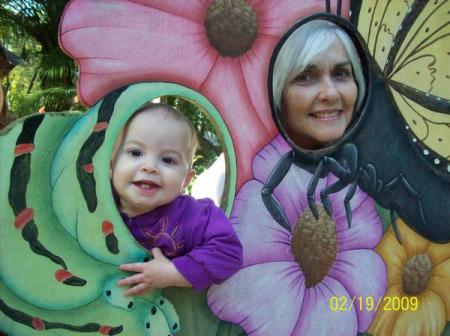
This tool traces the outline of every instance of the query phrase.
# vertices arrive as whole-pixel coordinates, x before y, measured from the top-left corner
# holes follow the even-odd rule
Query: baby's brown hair
[[[188,126],[191,132],[191,149],[189,158],[192,167],[194,155],[199,146],[199,142],[195,128],[193,124],[189,118],[180,111],[169,105],[164,103],[154,103],[150,101],[138,108],[127,122],[122,133],[126,135],[127,127],[131,122],[139,113],[153,110],[157,110],[159,112],[165,113],[165,115],[183,123]]]

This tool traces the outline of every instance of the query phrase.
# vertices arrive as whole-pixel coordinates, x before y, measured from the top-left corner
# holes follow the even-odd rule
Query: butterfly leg
[[[281,182],[284,178],[288,172],[293,162],[293,157],[294,153],[291,151],[283,156],[272,171],[262,189],[261,194],[264,203],[267,209],[271,215],[281,226],[285,228],[289,231],[291,231],[291,228],[288,222],[287,217],[283,209],[279,203],[273,195],[274,190]]]
[[[332,212],[332,207],[328,195],[338,192],[350,184],[353,186],[347,193],[345,204],[347,217],[350,226],[351,220],[351,211],[349,202],[356,190],[358,171],[357,166],[358,158],[356,146],[352,144],[346,144],[336,158],[325,156],[322,160],[313,178],[315,178],[314,183],[310,182],[310,186],[308,188],[308,196],[312,196],[318,182],[318,176],[321,174],[330,172],[339,178],[339,180],[321,191],[320,195],[322,203],[327,213],[331,216]],[[311,201],[309,197],[307,201]],[[310,208],[311,206],[311,202],[309,202]]]
[[[406,191],[416,199],[417,209],[418,214],[420,222],[421,222],[423,231],[421,232],[426,232],[426,227],[427,227],[423,210],[422,203],[422,197],[420,193],[413,188],[403,174],[400,174],[388,183],[386,185],[384,189],[385,191],[389,191],[391,189],[395,188],[399,183],[404,187]]]

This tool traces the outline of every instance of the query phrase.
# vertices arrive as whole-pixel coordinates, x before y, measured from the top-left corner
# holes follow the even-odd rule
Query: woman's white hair
[[[324,20],[312,20],[302,25],[291,34],[284,43],[279,52],[276,59],[273,72],[273,98],[276,111],[282,111],[282,97],[285,87],[310,64],[323,53],[327,51],[338,38],[342,43],[348,55],[354,74],[355,79],[358,89],[358,94],[355,109],[358,109],[363,100],[366,88],[364,76],[359,55],[352,40],[346,32],[334,23]]]

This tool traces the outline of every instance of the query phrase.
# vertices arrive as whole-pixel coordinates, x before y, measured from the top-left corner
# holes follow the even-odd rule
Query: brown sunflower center
[[[208,8],[205,17],[205,23],[206,31],[209,41],[222,56],[237,57],[248,51],[256,38],[258,26],[255,12],[249,4],[243,0],[214,0]]]
[[[426,287],[428,281],[431,275],[432,265],[428,255],[426,253],[420,254],[413,257],[407,262],[403,271],[402,278],[403,289],[407,294],[412,295],[416,295],[422,292]]]
[[[329,272],[335,260],[337,251],[337,247],[336,226],[334,221],[328,216],[323,207],[317,205],[319,212],[319,218],[317,221],[309,209],[304,212],[299,218],[293,231],[291,245],[292,254],[299,265],[305,276],[305,283],[307,288],[314,286],[322,280]]]

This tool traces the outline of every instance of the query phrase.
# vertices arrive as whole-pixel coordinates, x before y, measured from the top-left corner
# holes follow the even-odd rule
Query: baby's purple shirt
[[[221,283],[240,269],[243,258],[242,246],[229,220],[220,208],[215,205],[211,199],[202,199],[198,200],[186,195],[181,195],[173,201],[154,210],[131,218],[122,213],[123,218],[129,230],[137,241],[148,250],[156,247],[160,248],[165,256],[170,259],[178,270],[192,285],[198,292],[214,283]]]

